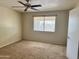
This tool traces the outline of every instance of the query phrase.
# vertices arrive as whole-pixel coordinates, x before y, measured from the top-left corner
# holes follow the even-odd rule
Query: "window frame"
[[[56,25],[57,15],[35,15],[33,16],[32,17],[32,28],[34,32],[47,32],[52,33],[56,32]],[[55,16],[56,17],[55,22],[55,31],[38,31],[34,30],[34,17],[46,17],[47,16]]]

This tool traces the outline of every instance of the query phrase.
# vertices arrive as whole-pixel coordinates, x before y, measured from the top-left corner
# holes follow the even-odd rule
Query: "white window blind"
[[[55,32],[55,26],[56,16],[35,16],[34,19],[34,31],[40,31],[51,32]]]

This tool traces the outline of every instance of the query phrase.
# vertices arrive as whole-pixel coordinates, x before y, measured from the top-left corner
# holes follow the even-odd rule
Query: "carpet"
[[[25,41],[21,41],[7,46],[2,48],[0,48],[0,59],[67,59],[66,56],[66,47],[64,46],[51,44],[45,43],[35,42],[31,41],[27,41],[23,40]]]

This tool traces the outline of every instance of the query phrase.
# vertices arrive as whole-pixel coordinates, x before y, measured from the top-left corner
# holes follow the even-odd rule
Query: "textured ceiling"
[[[41,7],[35,7],[41,11],[48,11],[61,10],[65,10],[73,8],[76,4],[77,4],[78,0],[30,0],[30,3],[34,5],[35,4],[41,4],[43,6]],[[0,0],[0,5],[1,5],[12,8],[12,9],[23,12],[23,10],[26,8],[22,7],[24,8],[14,8],[11,6],[23,6],[16,1],[21,1],[25,3],[25,0]],[[30,9],[27,11],[31,12],[30,11],[32,12],[35,11]]]

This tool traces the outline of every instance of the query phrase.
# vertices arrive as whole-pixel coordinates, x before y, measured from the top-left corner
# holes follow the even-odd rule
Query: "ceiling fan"
[[[28,2],[30,2],[30,0],[24,0],[27,2],[25,3],[24,3],[20,1],[17,1],[25,7],[24,11],[27,11],[29,7],[30,8],[34,10],[39,10],[34,7],[41,7],[43,5],[38,4],[40,5],[32,5]],[[23,6],[21,6],[12,6],[14,7],[18,7],[16,8],[21,7]]]

